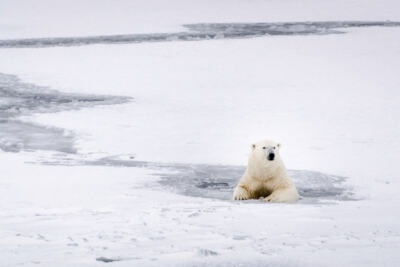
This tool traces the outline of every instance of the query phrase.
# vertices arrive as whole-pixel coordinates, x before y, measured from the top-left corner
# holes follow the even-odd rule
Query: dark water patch
[[[246,168],[245,166],[214,165],[198,164],[171,164],[140,161],[135,160],[133,156],[119,156],[107,157],[91,161],[83,161],[79,163],[87,165],[125,167],[147,168],[157,171],[156,175],[160,177],[160,184],[172,191],[179,194],[196,197],[201,197],[225,200],[230,200],[234,189]],[[325,201],[335,201],[356,200],[353,193],[352,188],[346,185],[346,177],[337,176],[314,171],[304,170],[288,170],[289,175],[293,180],[302,198],[301,203],[315,203]]]
[[[324,22],[291,22],[269,23],[203,23],[182,25],[188,30],[183,32],[167,33],[131,34],[76,37],[39,38],[4,40],[0,40],[0,48],[15,48],[32,47],[37,48],[59,46],[74,46],[98,44],[140,43],[147,42],[186,41],[191,41],[219,39],[249,38],[263,36],[294,35],[312,35],[335,34],[345,33],[342,29],[354,27],[371,27],[375,26],[388,27],[400,26],[400,22],[384,21],[326,21]]]
[[[99,105],[108,105],[128,102],[131,99],[127,97],[84,95],[63,93],[44,87],[22,82],[17,76],[0,73],[0,150],[8,152],[18,152],[22,150],[41,150],[56,151],[66,153],[75,153],[76,151],[74,144],[75,139],[73,135],[62,129],[51,127],[47,127],[18,120],[18,116],[31,114],[41,112],[54,112],[77,109]]]

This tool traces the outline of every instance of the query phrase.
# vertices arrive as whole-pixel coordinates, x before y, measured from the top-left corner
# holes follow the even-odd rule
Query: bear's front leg
[[[269,202],[296,202],[299,198],[299,196],[296,189],[294,188],[286,188],[284,189],[279,189],[275,191],[272,192],[269,196],[264,198],[264,201]]]
[[[249,190],[247,186],[240,184],[235,188],[233,196],[233,200],[246,200],[250,198],[250,193],[248,192]]]

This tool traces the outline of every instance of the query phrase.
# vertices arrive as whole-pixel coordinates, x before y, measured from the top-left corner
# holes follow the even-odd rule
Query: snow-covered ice
[[[65,1],[38,1],[34,7],[28,0],[0,2],[0,45],[14,39],[14,47],[1,47],[0,53],[0,266],[363,266],[396,266],[400,264],[399,182],[400,122],[400,27],[371,26],[367,27],[348,27],[348,21],[360,23],[372,22],[393,23],[400,20],[400,7],[397,1],[243,1],[159,1],[153,0],[146,3],[120,0],[110,8],[107,1],[84,1],[79,5]],[[230,200],[233,187],[244,171],[250,142],[267,137],[282,142],[282,157],[303,198],[296,204],[267,204],[257,200],[235,202]],[[168,42],[112,43],[64,46],[17,45],[25,39],[68,37],[84,40],[99,36],[173,34],[189,31],[183,25],[214,33],[222,31],[210,40],[188,42],[171,38]],[[254,28],[261,25],[262,32],[278,25],[291,34],[261,36]],[[238,39],[225,33],[248,32]],[[308,33],[308,26],[318,28]]]

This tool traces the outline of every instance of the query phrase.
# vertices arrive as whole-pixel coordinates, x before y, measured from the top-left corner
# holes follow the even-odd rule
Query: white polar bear
[[[285,167],[279,155],[280,144],[269,140],[263,140],[251,145],[251,150],[246,171],[239,182],[234,191],[233,200],[257,199],[262,197],[264,201],[273,202],[294,202],[299,199],[299,195],[293,182],[288,175]]]

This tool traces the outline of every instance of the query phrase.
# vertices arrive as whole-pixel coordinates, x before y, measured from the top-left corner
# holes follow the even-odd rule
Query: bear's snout
[[[268,154],[267,158],[269,161],[273,161],[275,157],[275,153],[272,152]]]

